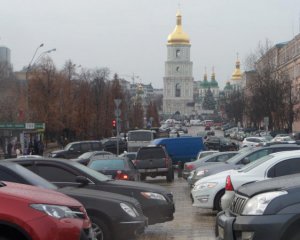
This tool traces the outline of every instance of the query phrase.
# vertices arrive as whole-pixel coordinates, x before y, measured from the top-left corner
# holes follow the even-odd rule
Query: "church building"
[[[165,74],[163,79],[164,83],[163,104],[163,113],[167,115],[179,114],[182,115],[191,115],[193,111],[194,107],[193,92],[193,64],[190,59],[190,50],[191,46],[189,36],[183,31],[182,26],[182,17],[179,11],[177,11],[176,18],[176,25],[174,31],[168,36],[167,49],[167,60],[165,63]]]

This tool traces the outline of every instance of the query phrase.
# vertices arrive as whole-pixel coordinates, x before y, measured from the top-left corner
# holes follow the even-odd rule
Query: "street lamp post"
[[[41,58],[47,54],[52,53],[50,52],[56,51],[56,48],[51,49],[43,52],[36,58],[35,57],[39,49],[45,45],[43,43],[39,45],[35,51],[31,60],[26,69],[25,77],[26,81],[26,122],[30,121],[29,106],[29,80],[28,75],[31,70],[32,70],[32,66],[34,66],[34,64],[38,62]]]

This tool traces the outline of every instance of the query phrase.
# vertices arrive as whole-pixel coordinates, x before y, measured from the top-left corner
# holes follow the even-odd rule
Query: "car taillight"
[[[190,170],[194,170],[195,169],[195,165],[191,164],[187,165],[186,164],[186,169]]]
[[[117,173],[116,178],[114,179],[121,180],[129,180],[129,176],[125,173],[121,172],[123,171],[118,170]]]
[[[166,167],[170,166],[169,165],[169,159],[167,157],[165,158],[164,159]]]
[[[234,188],[231,181],[230,175],[228,175],[226,179],[226,183],[225,188],[226,191],[234,191]]]

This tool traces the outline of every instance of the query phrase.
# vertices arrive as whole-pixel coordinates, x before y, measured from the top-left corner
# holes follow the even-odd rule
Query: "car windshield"
[[[238,162],[244,157],[246,157],[249,153],[253,152],[253,149],[251,148],[249,149],[244,149],[244,150],[233,157],[229,159],[226,161],[225,162],[230,164],[234,164]]]
[[[74,166],[81,171],[85,172],[86,174],[91,176],[97,180],[100,181],[108,181],[112,180],[105,175],[96,171],[81,164],[76,162],[72,162],[73,167]]]
[[[124,170],[125,167],[124,160],[120,159],[101,159],[99,160],[94,160],[90,163],[88,167],[89,167],[97,171],[100,170]]]
[[[248,172],[253,169],[265,162],[270,160],[274,158],[274,156],[270,155],[266,155],[268,156],[265,156],[259,159],[248,164],[244,167],[239,170],[239,172]]]
[[[44,188],[56,190],[57,188],[57,187],[43,178],[34,173],[26,168],[18,164],[8,164],[7,167],[21,176],[25,179],[31,184],[35,186],[43,187]]]

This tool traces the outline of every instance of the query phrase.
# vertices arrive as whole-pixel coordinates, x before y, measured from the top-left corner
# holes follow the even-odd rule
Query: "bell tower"
[[[193,77],[192,70],[193,64],[190,60],[190,48],[191,46],[189,36],[183,31],[182,26],[182,17],[179,11],[177,11],[176,18],[176,25],[174,31],[168,36],[167,49],[167,60],[165,63],[165,75],[163,79],[164,83],[163,104],[163,110],[164,114],[168,115],[172,115],[179,112],[182,115],[191,115],[193,110]]]

